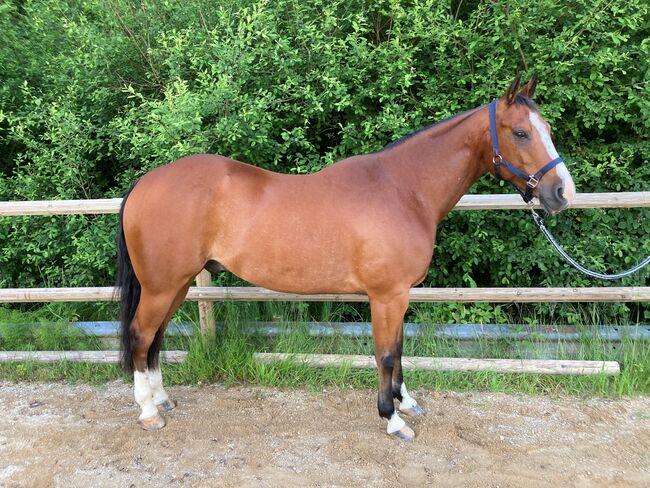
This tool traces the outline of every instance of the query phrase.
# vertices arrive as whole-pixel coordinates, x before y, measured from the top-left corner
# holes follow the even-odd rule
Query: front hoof
[[[404,408],[400,407],[399,410],[404,413],[411,416],[418,417],[426,415],[425,411],[418,405],[417,404],[411,407],[406,407]]]
[[[178,402],[171,400],[168,399],[158,404],[158,406],[162,407],[167,412],[171,411],[176,408]]]
[[[405,425],[405,426],[398,430],[393,432],[389,432],[389,435],[393,436],[403,441],[407,441],[408,442],[412,441],[415,437],[415,432],[409,427]]]
[[[153,416],[138,420],[138,425],[143,429],[147,431],[153,431],[161,429],[166,425],[165,419],[159,415],[153,415]]]

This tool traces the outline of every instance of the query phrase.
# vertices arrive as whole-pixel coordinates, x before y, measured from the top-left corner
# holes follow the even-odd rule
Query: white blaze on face
[[[542,142],[546,148],[550,161],[559,157],[559,155],[553,144],[550,134],[544,122],[536,112],[530,111],[529,116],[531,123],[538,133]],[[563,196],[570,204],[573,200],[576,192],[575,185],[569,172],[565,164],[561,163],[555,167],[557,174],[562,180],[564,189],[563,192]]]

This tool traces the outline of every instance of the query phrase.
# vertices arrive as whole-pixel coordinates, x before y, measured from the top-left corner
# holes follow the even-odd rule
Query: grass
[[[311,337],[307,325],[313,311],[305,303],[221,303],[216,306],[217,319],[227,324],[214,343],[209,343],[199,336],[168,338],[165,349],[188,349],[188,359],[181,364],[165,365],[162,370],[167,384],[193,384],[215,382],[234,384],[242,383],[314,390],[325,388],[375,388],[377,383],[376,370],[354,370],[345,365],[334,368],[313,368],[286,361],[270,365],[256,364],[252,360],[254,352],[373,354],[372,338],[347,336]],[[551,344],[552,357],[563,359],[618,360],[623,366],[621,375],[616,377],[600,375],[579,377],[483,372],[466,373],[407,371],[405,376],[410,389],[469,391],[483,390],[497,392],[536,394],[563,394],[610,397],[623,395],[650,394],[650,341],[634,341],[627,337],[617,346],[601,338],[589,322],[599,317],[585,316],[577,348],[558,342]],[[98,338],[87,336],[60,322],[34,328],[28,324],[34,318],[31,312],[25,316],[12,312],[0,311],[0,348],[7,350],[26,350],[107,349]],[[87,382],[99,384],[116,379],[131,380],[114,365],[62,362],[51,364],[25,362],[0,364],[0,379]],[[471,357],[520,358],[548,353],[549,345],[537,337],[526,341],[479,339],[472,344]],[[467,347],[458,340],[436,338],[427,334],[405,340],[404,356],[468,357]],[[242,323],[250,318],[299,323],[272,337],[242,333]],[[319,311],[319,319],[333,321],[356,319],[363,320],[357,309],[344,304],[329,304]],[[183,306],[177,318],[186,322],[195,322],[195,305]]]

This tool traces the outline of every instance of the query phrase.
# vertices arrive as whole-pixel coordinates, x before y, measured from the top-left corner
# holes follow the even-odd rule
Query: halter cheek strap
[[[502,179],[514,187],[527,204],[532,201],[532,192],[537,186],[542,177],[556,166],[564,161],[561,157],[556,158],[549,162],[533,175],[530,175],[522,171],[503,158],[500,152],[500,148],[497,134],[496,115],[496,107],[497,103],[494,99],[489,105],[489,114],[493,154],[493,163],[495,167],[495,174],[497,178]],[[525,182],[526,188],[523,192],[513,183],[507,180],[501,176],[500,172],[501,166]]]

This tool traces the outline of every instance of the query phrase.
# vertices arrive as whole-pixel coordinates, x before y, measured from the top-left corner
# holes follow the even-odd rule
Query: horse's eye
[[[514,135],[518,138],[522,139],[526,139],[528,138],[528,134],[526,131],[520,130],[516,130],[515,132],[514,130]]]

